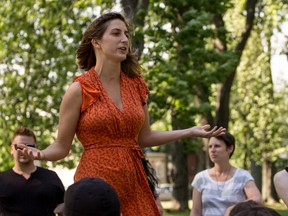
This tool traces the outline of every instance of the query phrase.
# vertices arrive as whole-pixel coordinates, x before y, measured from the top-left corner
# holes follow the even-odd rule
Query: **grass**
[[[288,216],[288,208],[284,205],[286,204],[280,203],[275,203],[277,204],[269,205],[267,204],[266,206],[274,209],[279,213],[280,213],[281,216]]]
[[[170,203],[166,202],[162,202],[162,204],[165,210],[165,212],[163,216],[188,216],[190,215],[190,211],[180,212],[173,211],[169,209],[169,205],[171,205]],[[269,205],[267,204],[266,206],[274,209],[282,216],[288,216],[288,209],[285,205],[281,203],[276,203],[278,204]]]
[[[181,212],[168,212],[166,210],[163,216],[189,216],[190,212],[191,211]]]

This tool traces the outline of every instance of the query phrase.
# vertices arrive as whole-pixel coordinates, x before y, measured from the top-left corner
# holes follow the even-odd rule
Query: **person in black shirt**
[[[34,164],[34,161],[17,151],[17,144],[24,144],[28,146],[37,148],[36,137],[33,131],[24,127],[19,127],[14,133],[10,147],[10,152],[14,159],[14,167],[4,172],[0,173],[0,215],[3,216],[9,215],[10,216],[50,216],[55,215],[54,210],[58,204],[63,203],[65,190],[62,182],[58,176],[54,171],[39,167]]]

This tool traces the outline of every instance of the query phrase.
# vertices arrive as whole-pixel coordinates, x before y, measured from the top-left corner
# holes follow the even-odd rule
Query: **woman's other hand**
[[[15,144],[15,146],[14,146],[17,151],[24,155],[32,160],[44,160],[44,153],[38,149],[34,147],[30,147],[24,144]]]

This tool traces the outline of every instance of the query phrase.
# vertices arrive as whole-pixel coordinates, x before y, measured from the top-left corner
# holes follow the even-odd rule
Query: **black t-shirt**
[[[0,215],[19,216],[54,216],[54,210],[58,204],[63,203],[64,194],[65,190],[61,180],[58,176],[54,171],[42,168],[41,167],[37,167],[36,171],[32,173],[29,179],[25,179],[23,176],[16,173],[11,169],[4,172],[0,173],[0,211],[2,211]]]

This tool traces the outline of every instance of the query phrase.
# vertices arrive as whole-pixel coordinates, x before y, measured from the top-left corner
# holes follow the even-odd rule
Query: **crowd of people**
[[[224,215],[228,207],[231,215],[235,210],[238,203],[247,203],[252,200],[262,206],[261,195],[250,173],[242,169],[232,166],[229,161],[235,149],[235,139],[224,127],[196,126],[179,130],[163,131],[156,131],[151,129],[147,104],[147,97],[149,90],[141,74],[142,69],[139,63],[137,53],[132,49],[129,24],[121,13],[111,12],[102,15],[90,24],[84,34],[76,54],[77,63],[80,69],[87,71],[76,78],[65,93],[60,107],[58,131],[56,140],[45,149],[38,149],[34,133],[29,129],[22,127],[14,134],[10,147],[14,160],[15,165],[12,169],[0,174],[0,210],[2,215],[54,215],[56,210],[58,215],[77,216],[84,215],[135,216],[156,216],[163,215],[163,208],[156,191],[157,179],[153,169],[145,158],[142,149],[148,147],[163,145],[183,138],[196,137],[209,138],[209,154],[214,166],[197,174],[193,181],[193,207],[191,211],[191,216],[204,215]],[[34,160],[57,161],[68,156],[75,134],[82,145],[84,149],[74,177],[75,183],[65,190],[58,176],[52,171],[35,166]]]

